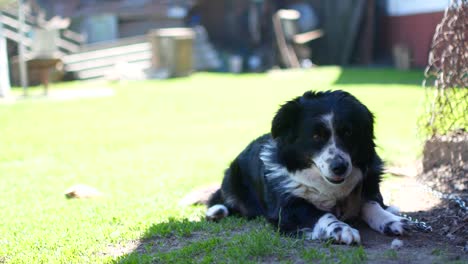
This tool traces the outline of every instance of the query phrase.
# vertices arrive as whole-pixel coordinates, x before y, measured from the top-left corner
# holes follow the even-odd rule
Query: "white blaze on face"
[[[351,159],[349,154],[343,151],[337,147],[336,142],[336,137],[337,137],[335,128],[333,125],[333,112],[322,117],[323,122],[325,123],[331,134],[329,139],[325,146],[323,147],[322,151],[313,157],[313,161],[320,171],[322,176],[328,178],[332,178],[335,176],[330,166],[333,159],[337,157],[341,157],[345,161],[347,165],[347,171],[342,176],[346,177],[351,173],[352,169]]]

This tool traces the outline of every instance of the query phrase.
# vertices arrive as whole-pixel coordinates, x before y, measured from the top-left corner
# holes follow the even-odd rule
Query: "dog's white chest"
[[[342,184],[333,184],[326,181],[315,168],[311,168],[290,175],[291,180],[286,186],[292,194],[305,199],[315,205],[319,209],[326,211],[331,211],[335,206],[337,202],[346,198],[362,179],[362,172],[354,167],[351,173]]]

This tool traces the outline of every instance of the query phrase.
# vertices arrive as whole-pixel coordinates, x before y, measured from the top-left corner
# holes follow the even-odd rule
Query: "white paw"
[[[219,220],[228,216],[228,208],[225,206],[221,204],[217,204],[215,205],[214,205],[209,208],[208,209],[206,213],[206,219],[211,221],[215,221]]]
[[[332,238],[335,242],[349,245],[353,243],[361,244],[360,243],[360,236],[358,230],[355,229],[346,224],[341,222],[340,226],[338,224],[332,229],[326,231],[328,231],[327,238]]]
[[[361,211],[363,220],[373,229],[381,233],[389,235],[402,235],[410,229],[410,222],[406,219],[396,215],[392,211],[393,209],[388,210],[384,210],[377,202],[373,201],[369,201],[364,204]]]
[[[313,229],[312,233],[307,236],[309,239],[320,240],[332,239],[335,243],[341,243],[349,245],[354,243],[359,244],[361,243],[360,235],[358,231],[347,224],[338,220],[334,215],[328,213],[321,217],[318,221]]]
[[[397,216],[395,216],[395,218],[387,222],[382,224],[379,228],[379,232],[389,235],[402,235],[407,231],[410,229],[410,224],[408,220]]]

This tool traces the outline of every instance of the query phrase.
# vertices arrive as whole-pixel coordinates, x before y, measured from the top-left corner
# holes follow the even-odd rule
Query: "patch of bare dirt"
[[[419,231],[414,231],[408,235],[400,238],[404,244],[403,248],[398,251],[398,256],[401,256],[400,260],[406,256],[408,257],[408,263],[425,263],[444,262],[441,258],[448,260],[461,260],[468,261],[468,253],[465,248],[468,240],[467,230],[468,217],[467,212],[454,203],[439,198],[431,193],[413,177],[401,177],[382,182],[382,192],[386,203],[396,206],[402,211],[414,219],[417,219],[426,223],[432,227],[432,231],[427,233]],[[370,256],[374,250],[377,252],[384,249],[389,249],[389,238],[378,234],[370,230],[364,231],[363,235],[370,231],[370,240],[368,246]],[[427,258],[428,262],[423,261]]]
[[[397,250],[391,250],[391,244],[395,237],[384,236],[366,227],[359,229],[361,233],[363,244],[367,254],[368,263],[440,263],[457,260],[468,261],[468,256],[460,250],[457,249],[448,244],[444,238],[438,234],[430,233],[413,232],[407,235],[398,238],[403,242],[403,246]]]
[[[130,242],[120,244],[112,245],[113,244],[108,245],[104,252],[100,253],[100,255],[109,256],[113,257],[114,258],[128,254],[137,252],[140,253],[144,253],[137,250],[140,248],[141,242],[139,241],[128,241]]]

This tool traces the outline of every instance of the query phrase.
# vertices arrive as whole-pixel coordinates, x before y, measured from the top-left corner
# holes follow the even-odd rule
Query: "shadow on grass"
[[[258,219],[250,221],[240,218],[231,217],[216,223],[201,221],[192,221],[185,219],[173,219],[151,226],[139,240],[121,256],[114,260],[114,263],[221,263],[229,262],[234,263],[275,263],[279,262],[302,263],[361,263],[365,261],[372,263],[388,262],[393,263],[430,263],[451,261],[455,263],[466,263],[468,256],[459,249],[448,238],[436,231],[429,233],[413,232],[398,239],[404,240],[404,247],[396,251],[389,247],[395,237],[386,236],[369,229],[366,225],[359,221],[351,224],[360,231],[363,246],[355,246],[333,245],[328,242],[306,241],[301,239],[282,236],[270,225],[262,219]],[[426,221],[432,221],[440,215],[443,204],[423,213],[410,214]],[[441,228],[437,223],[433,228]]]
[[[245,257],[250,255],[253,259],[273,255],[281,249],[288,248],[277,233],[263,219],[258,219],[250,221],[241,218],[231,217],[216,223],[208,222],[203,220],[199,221],[190,221],[186,219],[170,219],[166,222],[156,224],[150,227],[136,244],[131,252],[117,258],[113,263],[190,263],[197,262],[210,263],[222,261],[245,262]]]
[[[168,222],[154,225],[149,229],[133,250],[129,253],[116,259],[113,263],[255,263],[269,263],[288,262],[292,263],[305,262],[348,263],[362,263],[366,257],[363,247],[351,246],[339,246],[328,243],[312,242],[297,238],[282,236],[269,224],[263,218],[249,221],[239,218],[231,217],[216,223],[203,221],[197,222],[191,222],[187,220],[169,220]]]
[[[423,71],[421,70],[398,71],[393,69],[365,68],[343,68],[339,76],[333,84],[340,85],[345,85],[368,84],[400,84],[421,85],[424,78]]]
[[[117,250],[117,256],[119,253],[125,253],[125,255],[119,256],[113,263],[150,263],[161,262],[166,259],[172,257],[167,255],[175,251],[179,251],[180,249],[190,247],[190,244],[197,243],[199,239],[204,245],[206,247],[211,243],[216,244],[217,240],[208,241],[202,238],[197,234],[203,230],[206,232],[210,229],[207,222],[203,221],[190,221],[187,219],[181,219],[181,220],[170,218],[168,221],[150,226],[139,240],[133,243],[130,243],[130,252],[127,252],[126,246],[123,246],[121,250]],[[180,254],[190,254],[193,249],[186,249]]]

